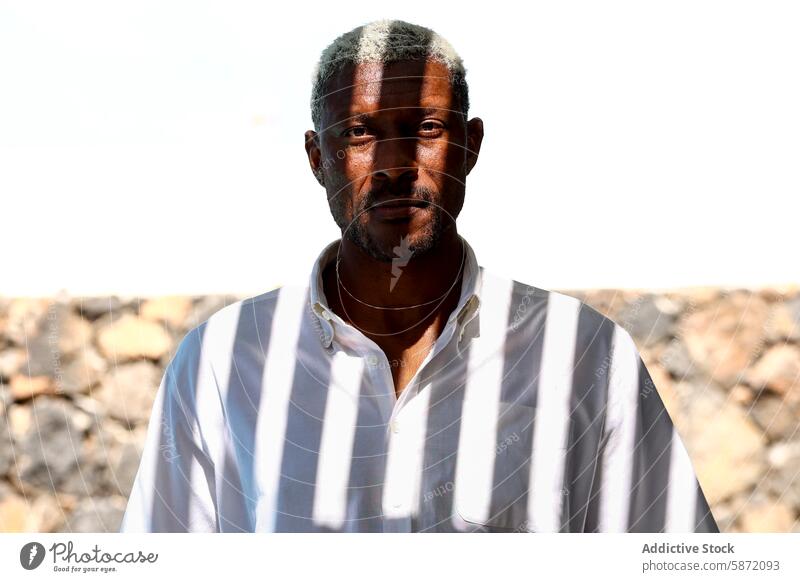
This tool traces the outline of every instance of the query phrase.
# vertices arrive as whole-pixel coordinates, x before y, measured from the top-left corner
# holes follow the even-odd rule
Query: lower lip
[[[423,207],[410,205],[403,206],[377,206],[369,210],[375,217],[383,219],[398,218],[407,218],[412,216],[424,208]]]

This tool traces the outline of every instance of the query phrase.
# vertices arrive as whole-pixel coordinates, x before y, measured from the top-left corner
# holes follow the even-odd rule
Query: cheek
[[[459,184],[463,179],[463,164],[459,157],[460,148],[443,140],[434,144],[417,147],[417,159],[421,168],[426,170],[431,180],[441,187],[449,188]]]
[[[372,158],[363,151],[358,153],[351,153],[342,161],[340,166],[343,174],[349,184],[351,189],[358,190],[362,184],[368,181],[373,171],[372,164]]]

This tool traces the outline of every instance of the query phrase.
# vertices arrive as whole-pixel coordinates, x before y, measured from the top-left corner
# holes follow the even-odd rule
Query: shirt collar
[[[320,340],[326,348],[331,347],[336,327],[347,325],[330,307],[324,292],[322,274],[326,266],[336,259],[340,238],[328,244],[317,257],[313,266],[309,282],[309,302],[312,313],[321,326]],[[477,316],[480,305],[480,298],[482,283],[482,270],[477,261],[474,251],[464,238],[459,235],[466,253],[460,299],[447,321],[447,326],[453,325],[454,320],[459,327],[459,341],[466,325]],[[474,335],[478,335],[477,328]]]

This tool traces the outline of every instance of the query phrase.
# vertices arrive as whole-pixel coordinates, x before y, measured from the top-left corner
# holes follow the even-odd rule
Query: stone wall
[[[117,531],[136,470],[153,400],[165,366],[185,333],[220,308],[243,297],[209,296],[204,297],[0,299],[0,531],[59,532]],[[723,531],[800,532],[800,290],[794,288],[757,290],[700,288],[661,293],[603,290],[586,292],[565,290],[623,325],[634,337],[658,390],[688,448],[714,514]]]

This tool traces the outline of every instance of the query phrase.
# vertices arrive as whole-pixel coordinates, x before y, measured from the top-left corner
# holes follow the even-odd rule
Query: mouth
[[[401,200],[375,204],[369,211],[373,217],[380,219],[389,219],[410,218],[422,210],[430,205],[427,201],[417,200]]]

